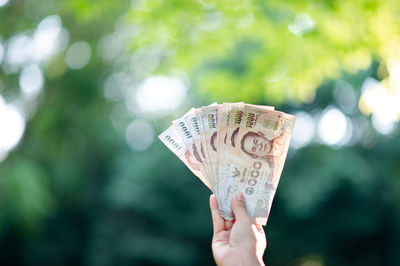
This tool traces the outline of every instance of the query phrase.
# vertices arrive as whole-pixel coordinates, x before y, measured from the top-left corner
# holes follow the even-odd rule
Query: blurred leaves
[[[272,103],[280,103],[285,99],[296,102],[311,102],[314,98],[314,92],[325,80],[338,78],[343,70],[352,73],[368,68],[373,58],[386,59],[393,49],[387,48],[393,37],[400,34],[400,21],[398,15],[400,8],[397,1],[314,1],[233,1],[228,5],[223,1],[200,1],[190,2],[153,0],[155,1],[134,1],[134,8],[129,12],[125,23],[140,27],[140,34],[132,40],[132,49],[147,45],[155,45],[174,52],[164,63],[169,67],[178,68],[197,73],[199,80],[206,80],[198,90],[202,94],[210,95],[215,98],[253,102],[261,97]],[[262,49],[244,50],[239,47],[244,40],[256,43]],[[214,68],[208,64],[210,60],[225,60],[232,58],[233,62]],[[240,56],[249,51],[253,51],[254,57]],[[243,70],[238,73],[235,68],[241,65]]]
[[[0,205],[2,209],[2,215],[11,217],[15,217],[17,224],[30,227],[27,229],[33,229],[44,217],[49,215],[53,212],[56,205],[56,200],[50,191],[50,184],[45,172],[32,162],[22,158],[13,162],[16,166],[10,168],[9,172],[4,173],[4,177],[0,181],[0,193],[5,200],[1,202],[3,206]]]

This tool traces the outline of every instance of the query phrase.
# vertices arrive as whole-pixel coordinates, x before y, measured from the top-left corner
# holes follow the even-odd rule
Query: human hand
[[[212,252],[217,265],[227,266],[234,265],[265,265],[262,259],[262,257],[266,248],[266,237],[262,226],[255,224],[254,220],[248,215],[245,203],[245,199],[243,194],[239,192],[234,195],[232,202],[232,208],[235,219],[234,221],[225,221],[220,215],[218,209],[218,204],[215,195],[210,195],[210,207],[212,216],[213,226]]]

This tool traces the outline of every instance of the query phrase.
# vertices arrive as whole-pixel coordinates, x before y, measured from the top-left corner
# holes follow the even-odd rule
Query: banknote
[[[190,170],[195,175],[211,190],[212,190],[211,186],[203,174],[194,162],[194,160],[185,145],[182,139],[180,138],[178,133],[173,125],[168,128],[158,136],[161,141],[187,166]]]
[[[231,207],[232,198],[235,192],[239,191],[244,193],[246,200],[246,205],[249,215],[255,219],[257,223],[265,225],[267,221],[285,161],[295,120],[295,116],[274,110],[272,106],[253,105],[239,102],[233,103],[213,104],[203,107],[190,110],[180,118],[174,121],[172,126],[159,136],[165,145],[174,152],[205,185],[216,195],[221,216],[228,220],[234,219]]]
[[[232,135],[236,128],[239,128],[243,114],[243,103],[231,104],[227,103],[225,106],[226,115],[220,118],[221,136],[220,149],[218,161],[218,172],[219,174],[217,178],[218,182],[221,185],[218,187],[217,200],[218,200],[221,214],[226,218],[230,217],[230,205],[228,206],[227,199],[222,198],[225,194],[221,190],[226,189],[227,185],[230,181],[229,177],[230,157],[225,155],[233,152],[234,146],[234,139],[232,139]]]
[[[199,157],[199,161],[203,163],[204,160],[204,163],[207,159],[205,156],[204,149],[203,149],[201,140],[199,123],[196,116],[195,110],[192,108],[185,116],[186,123],[192,135],[194,144],[197,151],[198,151]]]
[[[172,123],[178,135],[182,140],[188,151],[190,155],[192,160],[190,162],[192,163],[192,167],[194,167],[200,171],[202,175],[201,176],[205,179],[201,181],[208,183],[212,190],[212,184],[210,180],[209,174],[208,174],[200,157],[200,152],[197,148],[194,142],[192,133],[186,119],[194,110],[191,109],[184,115],[182,117],[175,120]]]
[[[210,175],[209,158],[208,160],[209,155],[204,151],[207,151],[203,146],[201,139],[205,137],[203,133],[204,131],[203,124],[201,120],[199,121],[196,115],[196,111],[193,107],[191,110],[184,115],[184,118],[191,134],[193,143],[193,147],[196,151],[196,156],[198,156],[198,162],[201,162],[203,171],[206,174],[208,182],[210,183],[213,188],[212,191],[214,191],[214,181],[211,174]]]
[[[214,188],[215,180],[213,180],[213,177],[211,173],[211,168],[208,162],[209,162],[209,158],[210,156],[208,152],[209,151],[208,146],[208,145],[205,133],[204,121],[201,108],[196,108],[195,111],[196,117],[198,122],[198,126],[200,135],[200,138],[202,149],[203,154],[205,158],[203,166],[204,166],[206,173],[207,171],[208,178],[213,187],[213,191],[214,193]]]
[[[217,140],[218,140],[217,136],[218,132],[218,105],[212,105],[211,106],[203,107],[201,108],[202,114],[202,120],[204,129],[204,133],[208,158],[208,163],[210,171],[210,175],[211,175],[214,182],[214,188],[217,189],[217,184],[215,181],[218,175],[217,168],[217,155],[218,145]]]
[[[286,156],[295,117],[284,113],[265,109],[256,106],[246,105],[243,110],[243,114],[239,129],[232,134],[237,136],[232,137],[235,141],[231,143],[231,150],[225,157],[228,163],[225,167],[224,171],[226,176],[221,180],[220,184],[219,192],[222,193],[221,211],[225,218],[234,218],[229,207],[233,195],[236,191],[240,191],[245,194],[247,207],[249,214],[262,224],[266,223],[275,193]]]

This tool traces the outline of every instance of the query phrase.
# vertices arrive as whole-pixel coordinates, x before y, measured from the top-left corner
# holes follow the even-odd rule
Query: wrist
[[[265,265],[262,259],[257,256],[248,256],[241,254],[243,255],[237,256],[232,256],[228,259],[224,261],[220,264],[218,263],[219,266],[265,266]]]
[[[257,256],[255,256],[253,257],[248,259],[249,263],[250,262],[252,263],[249,265],[260,266],[265,266],[264,262],[263,261],[262,256],[261,258]]]

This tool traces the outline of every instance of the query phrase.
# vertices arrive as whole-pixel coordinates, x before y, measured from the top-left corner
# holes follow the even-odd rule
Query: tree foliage
[[[399,48],[400,20],[398,14],[400,10],[398,2],[394,0],[382,1],[274,1],[225,1],[152,1],[136,1],[133,9],[127,13],[125,20],[127,24],[137,26],[141,32],[132,39],[132,49],[147,46],[156,46],[165,53],[166,58],[159,67],[165,71],[171,68],[181,68],[195,74],[199,92],[210,96],[233,101],[244,100],[251,102],[264,99],[270,102],[280,103],[285,99],[295,102],[309,102],[314,99],[315,91],[324,81],[340,78],[342,71],[353,73],[368,68],[374,58],[383,63],[390,57],[397,55]]]

